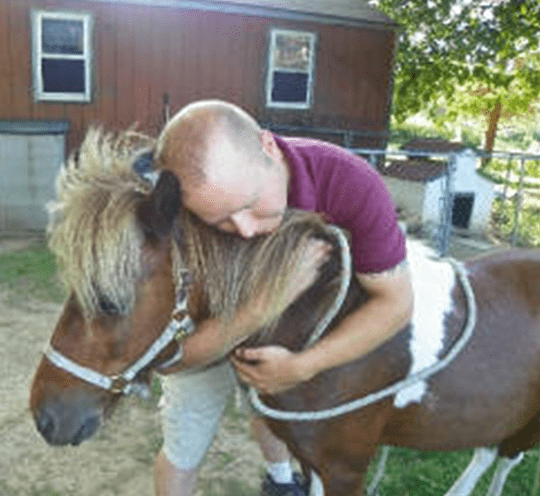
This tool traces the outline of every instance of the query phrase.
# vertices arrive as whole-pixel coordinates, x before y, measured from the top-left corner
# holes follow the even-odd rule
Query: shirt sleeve
[[[406,258],[405,237],[397,221],[397,214],[395,204],[380,175],[368,165],[361,168],[354,164],[343,164],[333,173],[327,189],[327,205],[325,209],[330,215],[334,223],[348,231],[351,236],[351,249],[355,270],[360,273],[379,273],[394,267]]]

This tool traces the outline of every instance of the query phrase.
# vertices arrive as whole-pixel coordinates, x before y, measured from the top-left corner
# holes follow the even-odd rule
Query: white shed
[[[54,198],[54,184],[57,173],[65,157],[65,137],[68,130],[68,123],[63,121],[0,121],[0,231],[13,233],[27,231],[41,231],[45,229],[47,221],[46,204]]]
[[[422,158],[410,158],[409,160],[395,161],[388,165],[383,171],[385,181],[405,219],[426,228],[437,225],[441,222],[441,212],[446,186],[446,163]],[[492,203],[495,195],[493,183],[479,175],[476,170],[478,160],[474,151],[459,143],[453,143],[440,140],[416,140],[404,145],[404,149],[435,153],[454,153],[456,158],[456,168],[451,185],[453,194],[452,215],[452,226],[472,232],[481,233],[487,229],[490,219]]]

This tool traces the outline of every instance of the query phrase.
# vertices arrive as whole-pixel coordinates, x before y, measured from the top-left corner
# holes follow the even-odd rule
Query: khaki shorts
[[[228,360],[205,369],[161,376],[163,391],[161,414],[164,440],[163,451],[167,459],[179,469],[188,470],[196,468],[202,461],[215,436],[224,412],[227,401],[238,384],[234,370],[231,364]]]

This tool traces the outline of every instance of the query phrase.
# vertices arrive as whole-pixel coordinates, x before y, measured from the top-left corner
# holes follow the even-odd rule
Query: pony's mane
[[[57,176],[56,189],[56,200],[48,205],[49,213],[48,235],[50,248],[57,258],[61,276],[68,288],[74,290],[85,315],[94,315],[104,303],[123,312],[129,312],[135,301],[134,288],[142,269],[141,252],[143,237],[135,222],[135,208],[139,200],[151,191],[151,186],[132,170],[132,162],[138,152],[153,145],[152,139],[130,130],[116,135],[104,133],[101,129],[90,128],[78,152],[72,154]]]
[[[249,308],[253,305],[258,306],[258,325],[270,331],[289,303],[286,289],[290,283],[291,277],[295,277],[295,268],[313,237],[322,236],[328,232],[320,216],[312,213],[289,210],[278,230],[272,233],[248,239],[244,239],[236,235],[225,233],[205,224],[184,209],[179,224],[181,231],[181,264],[189,270],[195,280],[200,286],[205,297],[205,305],[209,315],[221,318],[225,324],[231,320],[238,308]]]
[[[135,213],[138,203],[151,192],[152,186],[133,170],[133,161],[140,151],[152,147],[153,139],[130,131],[117,135],[105,134],[99,129],[89,129],[77,155],[72,155],[57,177],[57,200],[50,205],[49,246],[57,258],[62,278],[68,287],[74,291],[86,317],[95,316],[104,305],[113,307],[124,314],[130,313],[135,303],[135,287],[142,274],[144,236],[136,221]],[[203,295],[198,313],[222,318],[225,323],[230,322],[239,307],[246,308],[260,303],[262,294],[269,304],[262,304],[263,312],[258,321],[261,327],[271,328],[288,305],[285,289],[295,275],[294,269],[312,237],[325,232],[324,222],[316,215],[292,210],[275,233],[246,240],[234,235],[224,233],[206,225],[188,212],[182,209],[172,237],[178,242],[173,245],[172,255],[177,285],[181,279],[181,269],[191,272],[195,287]]]

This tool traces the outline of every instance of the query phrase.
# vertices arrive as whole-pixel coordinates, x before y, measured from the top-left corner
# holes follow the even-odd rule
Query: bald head
[[[170,170],[182,181],[183,206],[208,224],[222,230],[238,234],[246,238],[274,230],[279,226],[287,205],[288,177],[288,166],[273,136],[269,131],[261,130],[256,121],[239,107],[222,101],[211,100],[193,103],[181,110],[167,125],[158,139],[155,154],[156,166]]]
[[[261,130],[256,121],[242,109],[232,104],[218,100],[205,100],[190,104],[182,109],[169,121],[158,139],[155,157],[158,166],[174,171],[186,185],[197,186],[205,183],[213,168],[222,166],[222,160],[234,161],[238,167],[255,163],[267,163],[266,158],[262,151],[260,134]]]

